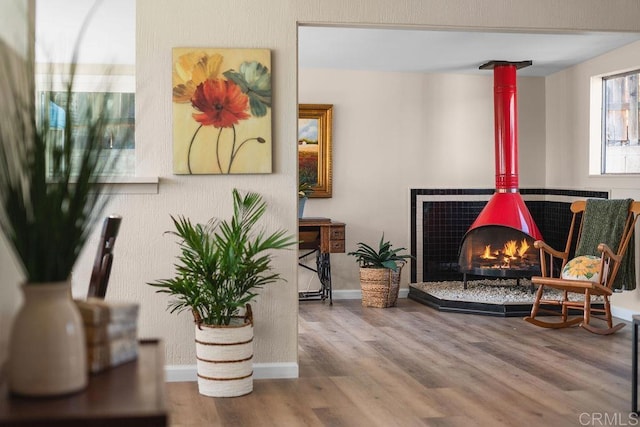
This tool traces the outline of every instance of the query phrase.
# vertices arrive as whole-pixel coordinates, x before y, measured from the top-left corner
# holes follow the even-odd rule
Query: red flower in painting
[[[193,118],[198,122],[205,126],[212,125],[218,128],[229,128],[236,124],[241,120],[251,117],[246,111],[249,104],[249,99],[247,95],[242,92],[241,88],[232,81],[217,79],[208,79],[198,86],[191,100],[193,107],[201,113],[193,113]]]

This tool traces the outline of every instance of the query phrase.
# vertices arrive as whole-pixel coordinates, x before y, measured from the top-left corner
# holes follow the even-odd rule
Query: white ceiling
[[[480,74],[488,71],[477,70],[480,65],[491,60],[521,61],[532,60],[534,65],[517,71],[521,76],[546,76],[640,39],[640,33],[587,32],[579,33],[541,33],[420,30],[300,26],[298,35],[299,55],[299,67],[382,71],[393,72],[446,73]]]
[[[353,28],[330,26],[299,26],[299,67],[304,68],[324,68],[402,72],[441,73],[488,73],[478,70],[479,65],[491,60],[506,60],[510,61],[533,60],[532,66],[519,70],[518,74],[524,76],[545,76],[640,39],[640,33],[591,32],[573,33],[541,33],[428,30],[412,29]],[[91,21],[80,50],[80,62],[135,64],[135,0],[109,0],[101,3]],[[67,62],[70,57],[79,28],[92,4],[84,0],[37,0],[36,17],[37,55],[41,61],[44,55],[51,62]]]

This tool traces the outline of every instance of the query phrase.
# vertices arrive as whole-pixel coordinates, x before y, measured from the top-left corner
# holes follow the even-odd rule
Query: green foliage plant
[[[169,308],[172,313],[190,310],[196,322],[211,325],[229,325],[232,318],[238,315],[241,309],[257,296],[256,291],[266,285],[281,280],[279,273],[273,272],[271,264],[272,256],[271,250],[284,249],[297,244],[297,240],[292,236],[287,236],[285,230],[279,230],[269,234],[257,228],[258,222],[266,210],[266,203],[259,194],[252,192],[241,195],[239,190],[233,189],[233,214],[230,220],[212,219],[207,225],[195,224],[189,219],[183,216],[171,217],[176,230],[166,232],[179,238],[180,255],[175,265],[176,273],[174,277],[147,283],[157,288],[156,292],[169,294],[174,299],[169,302]]]
[[[313,186],[307,182],[300,182],[298,188],[298,197],[300,198],[309,197],[309,196],[313,191]]]
[[[0,228],[23,271],[27,284],[41,284],[68,280],[75,263],[106,204],[105,187],[99,179],[106,167],[113,166],[103,155],[106,129],[110,119],[105,100],[84,111],[72,110],[74,95],[74,82],[77,72],[77,55],[79,42],[87,24],[87,19],[78,37],[71,62],[59,73],[69,102],[63,107],[66,119],[62,144],[57,143],[50,123],[47,103],[44,115],[36,109],[35,61],[32,57],[22,58],[6,43],[0,39],[0,152]],[[81,136],[71,135],[74,125],[80,122],[86,125]]]
[[[397,272],[398,267],[398,263],[403,264],[408,259],[415,259],[412,255],[406,254],[402,254],[401,251],[405,251],[405,248],[401,248],[393,249],[390,242],[384,240],[384,233],[383,233],[378,246],[377,250],[370,246],[362,242],[357,243],[358,249],[347,254],[355,257],[360,267],[365,268],[387,268]]]

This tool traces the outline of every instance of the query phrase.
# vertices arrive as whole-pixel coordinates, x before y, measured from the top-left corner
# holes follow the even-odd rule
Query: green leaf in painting
[[[251,113],[256,117],[264,117],[267,113],[267,108],[271,108],[271,100],[272,96],[271,87],[271,76],[267,67],[255,60],[250,62],[244,62],[240,65],[239,72],[233,70],[229,70],[223,73],[226,78],[232,81],[240,87],[242,91],[249,96]]]

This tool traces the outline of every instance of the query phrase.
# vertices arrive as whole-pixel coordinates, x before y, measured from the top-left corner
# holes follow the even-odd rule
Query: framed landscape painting
[[[298,143],[299,183],[308,183],[314,189],[308,197],[323,198],[332,197],[332,114],[333,104],[300,104],[298,119]]]
[[[174,48],[172,52],[173,146],[173,174],[255,174],[272,172],[271,92],[270,49],[265,49]]]

